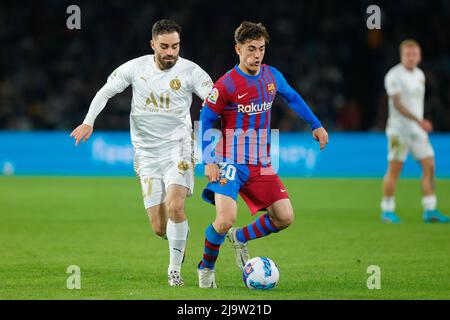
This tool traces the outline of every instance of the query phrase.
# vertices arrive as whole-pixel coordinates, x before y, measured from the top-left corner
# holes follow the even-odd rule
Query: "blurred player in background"
[[[198,265],[199,287],[204,288],[216,287],[214,268],[220,247],[227,235],[234,248],[238,267],[242,269],[249,259],[247,242],[279,231],[286,228],[293,222],[294,216],[293,209],[286,189],[278,176],[270,164],[270,121],[272,104],[277,91],[293,110],[310,125],[314,139],[319,140],[321,150],[328,142],[328,134],[319,121],[298,93],[291,88],[281,73],[276,69],[262,63],[266,45],[269,41],[269,36],[264,26],[260,23],[244,22],[235,30],[236,52],[239,57],[239,63],[216,82],[201,111],[202,144],[203,160],[205,164],[205,174],[210,181],[203,193],[203,200],[216,205],[216,220],[207,227],[203,258]],[[253,215],[260,211],[268,211],[249,225],[238,229],[232,227],[237,217],[237,193],[244,199]],[[206,136],[220,115],[222,124],[222,138],[213,152],[209,152]]]
[[[142,187],[143,201],[153,229],[158,236],[168,240],[170,256],[168,271],[168,281],[170,286],[180,286],[184,284],[181,274],[181,264],[183,260],[188,232],[188,224],[184,209],[185,198],[192,195],[194,184],[192,127],[190,113],[193,92],[204,101],[213,86],[210,76],[194,63],[179,56],[181,27],[173,20],[159,20],[152,27],[151,47],[154,51],[154,55],[146,55],[127,62],[116,69],[109,77],[107,82],[96,95],[91,104],[84,122],[73,131],[70,136],[75,138],[77,146],[81,140],[85,141],[91,136],[95,119],[105,106],[110,98],[132,85],[133,94],[131,103],[130,126],[131,139],[135,152],[134,167]]]
[[[424,211],[422,219],[426,222],[438,222],[445,223],[450,222],[449,218],[443,215],[436,209],[437,201],[435,193],[435,170],[434,151],[427,134],[433,130],[432,123],[424,117],[425,77],[423,72],[418,66],[421,61],[421,48],[415,40],[405,40],[400,45],[400,53],[401,63],[391,68],[385,77],[385,87],[389,100],[389,114],[386,129],[388,140],[388,168],[384,179],[383,190],[384,195],[381,203],[382,215],[382,222],[397,223],[401,221],[395,212],[395,187],[408,153],[411,151],[415,159],[420,162],[423,173],[421,182],[423,195],[422,202]]]

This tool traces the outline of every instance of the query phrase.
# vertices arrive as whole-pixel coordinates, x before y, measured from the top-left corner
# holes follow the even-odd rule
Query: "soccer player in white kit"
[[[426,222],[439,222],[443,223],[450,222],[449,218],[443,215],[436,209],[437,201],[435,193],[435,170],[434,151],[427,134],[433,130],[431,122],[424,118],[425,75],[418,66],[421,61],[421,48],[415,40],[405,40],[400,45],[400,51],[401,63],[391,68],[385,77],[385,88],[389,97],[389,114],[386,129],[388,140],[388,166],[383,185],[383,198],[381,204],[383,222],[394,223],[400,222],[400,218],[395,214],[395,187],[405,161],[409,152],[419,161],[422,168],[423,174],[421,181],[423,197],[422,202],[424,211],[422,219]]]
[[[152,28],[152,39],[150,43],[155,55],[146,55],[127,62],[119,67],[110,75],[106,84],[98,91],[91,104],[85,120],[69,135],[76,140],[76,146],[81,140],[85,141],[91,136],[95,119],[105,106],[108,100],[131,85],[132,93],[130,120],[131,139],[135,152],[134,168],[141,184],[144,204],[154,231],[158,236],[168,240],[170,256],[168,271],[168,281],[170,286],[180,286],[184,284],[181,274],[181,265],[183,260],[188,232],[188,224],[184,209],[185,198],[192,195],[194,184],[194,152],[190,111],[193,92],[203,100],[207,97],[212,88],[213,83],[209,75],[196,64],[179,56],[181,28],[174,21],[162,19],[156,22]]]

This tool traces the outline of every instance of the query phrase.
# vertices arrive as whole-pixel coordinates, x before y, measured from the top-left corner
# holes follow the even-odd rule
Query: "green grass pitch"
[[[0,299],[274,299],[450,299],[450,225],[424,224],[421,219],[420,189],[419,180],[403,180],[399,183],[397,197],[397,211],[404,223],[398,225],[384,225],[378,217],[382,182],[378,179],[283,179],[291,197],[296,215],[295,223],[285,231],[249,243],[251,256],[266,255],[279,264],[280,282],[272,291],[257,291],[246,289],[234,261],[233,252],[228,241],[223,244],[216,267],[216,277],[219,288],[215,290],[197,288],[196,266],[202,254],[204,231],[215,215],[214,208],[201,200],[200,193],[206,182],[203,178],[197,178],[195,195],[187,201],[186,210],[189,218],[190,232],[183,272],[186,285],[181,288],[168,288],[166,277],[168,258],[167,242],[152,233],[141,199],[140,187],[134,178],[24,177],[1,177],[0,185]],[[444,213],[450,214],[450,180],[437,180],[439,206]],[[81,269],[81,290],[66,289],[68,265],[78,265]],[[367,268],[372,264],[381,268],[381,290],[367,289]],[[252,219],[244,203],[240,199],[237,226],[249,223]]]

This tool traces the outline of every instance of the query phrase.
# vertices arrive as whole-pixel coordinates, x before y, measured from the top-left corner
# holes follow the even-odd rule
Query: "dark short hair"
[[[257,40],[264,37],[265,42],[269,44],[270,37],[265,27],[262,23],[256,23],[247,21],[243,21],[240,25],[235,31],[235,39],[236,43],[240,44],[244,44],[248,40]]]
[[[180,36],[181,34],[181,26],[178,25],[175,21],[167,19],[161,19],[154,23],[152,27],[152,37],[154,38],[159,35],[162,34],[177,32]]]

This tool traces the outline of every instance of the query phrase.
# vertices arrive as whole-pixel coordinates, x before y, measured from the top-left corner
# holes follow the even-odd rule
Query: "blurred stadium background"
[[[185,1],[68,1],[49,0],[45,1],[0,1],[0,174],[14,177],[0,177],[0,284],[0,298],[132,298],[138,296],[150,298],[231,298],[268,299],[263,295],[251,294],[235,287],[239,278],[233,265],[231,252],[221,253],[219,264],[223,283],[228,292],[221,291],[208,296],[197,291],[195,273],[186,274],[188,291],[168,292],[165,283],[166,246],[150,234],[140,197],[139,185],[131,178],[59,178],[47,176],[133,176],[133,153],[129,139],[130,89],[111,99],[96,121],[94,134],[88,142],[76,148],[69,132],[82,122],[94,95],[117,66],[135,57],[151,53],[148,43],[152,24],[160,18],[173,18],[183,27],[181,55],[196,62],[216,80],[235,64],[233,32],[242,20],[264,22],[272,38],[264,62],[277,67],[306,100],[330,133],[330,143],[322,153],[305,125],[278,97],[273,107],[272,128],[280,128],[279,171],[292,195],[299,222],[282,236],[252,244],[252,253],[265,254],[281,262],[281,277],[292,281],[282,283],[273,298],[448,298],[449,279],[448,260],[449,233],[445,226],[422,227],[419,181],[402,181],[399,186],[398,211],[408,224],[391,230],[379,222],[379,204],[387,152],[384,131],[387,113],[387,99],[382,81],[388,69],[399,62],[398,44],[406,38],[414,38],[422,45],[423,59],[421,66],[427,76],[425,114],[433,123],[435,131],[430,138],[435,148],[440,206],[445,214],[450,212],[450,51],[450,1],[401,0],[387,1]],[[187,203],[193,229],[187,270],[195,270],[195,258],[200,256],[203,229],[213,216],[212,208],[201,201],[199,194],[206,181],[198,178],[194,200]],[[367,264],[381,264],[390,277],[382,293],[370,295],[365,285]],[[89,270],[83,284],[88,291],[73,293],[65,289],[65,268],[74,262]],[[75,3],[81,7],[81,30],[68,30],[66,7]],[[381,30],[368,30],[366,8],[374,3],[381,7]],[[420,174],[419,165],[409,159],[402,175],[417,178]],[[195,98],[192,109],[192,120],[198,119],[201,101]],[[252,218],[242,213],[237,223],[247,223]],[[249,211],[240,203],[240,213]],[[199,166],[196,174],[203,175]]]
[[[28,174],[60,174],[68,169],[54,167],[44,158],[35,161],[32,168],[20,162],[21,155],[13,156],[21,143],[31,143],[24,138],[34,139],[55,152],[51,157],[64,154],[51,143],[61,142],[68,147],[69,141],[56,140],[49,132],[67,132],[83,121],[92,98],[116,67],[128,60],[151,52],[148,44],[152,23],[161,17],[173,18],[183,26],[181,55],[198,63],[216,80],[237,62],[234,51],[233,30],[244,19],[264,22],[273,38],[265,58],[266,63],[276,66],[285,74],[289,82],[301,93],[332,135],[330,149],[345,150],[340,156],[332,155],[323,158],[333,160],[314,170],[305,167],[308,154],[319,155],[307,145],[299,149],[282,149],[282,161],[300,166],[300,175],[347,175],[344,162],[341,167],[332,165],[337,161],[348,161],[349,155],[368,170],[354,173],[359,176],[381,176],[385,167],[385,142],[383,132],[387,114],[387,99],[383,85],[383,78],[388,69],[398,62],[398,43],[405,38],[416,38],[423,47],[423,68],[427,77],[426,98],[426,117],[432,121],[436,132],[448,132],[450,128],[450,41],[445,30],[450,30],[450,3],[444,0],[431,2],[416,0],[377,2],[381,9],[381,30],[366,29],[367,9],[372,1],[352,1],[341,3],[334,1],[301,2],[297,1],[280,1],[244,2],[233,6],[224,0],[213,4],[203,1],[136,1],[131,3],[124,1],[81,1],[81,30],[69,30],[66,26],[68,1],[14,2],[0,4],[0,40],[2,44],[0,67],[0,126],[3,148],[0,158],[4,171]],[[96,121],[95,131],[127,131],[129,127],[128,115],[130,107],[131,89],[113,98]],[[277,98],[273,111],[272,128],[279,128],[281,132],[308,132],[305,124]],[[437,151],[438,175],[450,176],[448,153],[445,149],[447,137],[438,134],[434,141]],[[334,141],[334,133],[350,132],[379,133],[368,150],[373,152],[357,152],[355,145],[361,146],[356,135]],[[97,150],[110,153],[110,166],[116,150],[121,150],[126,141],[109,140],[97,143]],[[201,100],[193,99],[192,120],[198,119]],[[44,130],[50,141],[46,143],[34,134],[35,130]],[[415,176],[419,174],[414,164],[405,169],[405,175]],[[130,165],[129,149],[125,155],[115,155]],[[15,142],[12,132],[33,133],[28,137],[20,134]],[[124,174],[112,166],[109,174]],[[57,171],[45,170],[45,162]],[[370,170],[367,160],[378,169]],[[92,161],[105,156],[97,154]]]
[[[307,100],[330,131],[383,131],[386,117],[386,97],[383,85],[383,78],[388,69],[398,62],[398,44],[403,39],[413,37],[422,45],[424,57],[422,65],[427,77],[426,114],[433,122],[437,131],[450,131],[450,56],[450,41],[446,31],[450,30],[450,3],[446,0],[429,2],[424,0],[378,2],[382,11],[382,29],[370,31],[366,27],[366,8],[374,1],[349,1],[341,3],[334,1],[280,1],[242,2],[235,6],[226,1],[211,3],[204,1],[79,1],[82,14],[81,30],[67,30],[66,25],[68,1],[29,1],[26,6],[21,2],[2,2],[0,9],[0,40],[2,44],[0,68],[0,128],[8,130],[69,130],[83,119],[92,97],[115,67],[132,58],[149,53],[148,43],[152,23],[162,17],[173,18],[182,25],[182,56],[197,62],[216,80],[236,63],[233,36],[234,30],[243,19],[264,22],[273,38],[264,61],[278,67]],[[128,94],[113,99],[96,124],[96,129],[115,130],[127,130],[130,93],[128,89]],[[283,107],[274,107],[273,126],[284,131],[305,130],[304,124]],[[193,107],[193,118],[197,120],[200,104],[198,100]]]

